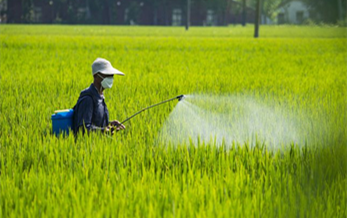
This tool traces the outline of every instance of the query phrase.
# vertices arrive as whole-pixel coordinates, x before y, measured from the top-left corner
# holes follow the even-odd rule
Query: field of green
[[[62,26],[20,25],[0,25],[0,217],[347,217],[347,29],[337,27],[261,26],[259,39],[252,38],[253,26],[208,27],[204,28],[193,27],[187,32],[181,27]],[[143,113],[126,124],[127,129],[111,137],[96,133],[80,137],[76,142],[73,136],[58,138],[51,134],[51,116],[55,110],[73,107],[81,91],[92,83],[91,63],[98,57],[109,59],[114,67],[125,73],[126,77],[116,77],[113,88],[105,91],[105,99],[112,119],[122,120],[144,107],[180,94],[224,96],[250,96],[254,99],[275,108],[280,105],[295,114],[302,123],[301,133],[311,140],[301,144],[293,143],[285,147],[278,145],[278,149],[270,149],[261,142],[254,146],[236,141],[231,147],[226,145],[218,146],[211,142],[205,142],[176,145],[163,141],[157,143],[158,134],[177,102],[166,104]]]

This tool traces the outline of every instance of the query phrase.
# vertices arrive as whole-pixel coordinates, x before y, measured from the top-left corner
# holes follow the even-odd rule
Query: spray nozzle
[[[176,97],[178,98],[177,99],[180,101],[184,99],[186,97],[184,95],[180,95]]]

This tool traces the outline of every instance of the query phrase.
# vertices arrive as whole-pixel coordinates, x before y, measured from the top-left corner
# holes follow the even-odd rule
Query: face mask
[[[111,88],[113,84],[113,77],[109,77],[103,78],[103,77],[99,75],[99,77],[103,79],[101,82],[102,87],[105,89]]]

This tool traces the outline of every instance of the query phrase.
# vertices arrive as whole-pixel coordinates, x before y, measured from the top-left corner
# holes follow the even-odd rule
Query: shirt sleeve
[[[104,132],[105,128],[101,127],[98,127],[92,124],[93,108],[94,110],[93,99],[90,97],[87,96],[83,98],[79,104],[77,122],[77,128],[79,131],[82,127],[83,134],[86,128],[88,132],[93,131],[99,131]]]

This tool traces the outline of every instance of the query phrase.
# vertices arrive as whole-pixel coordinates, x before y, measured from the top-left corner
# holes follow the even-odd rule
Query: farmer
[[[124,76],[124,74],[116,69],[112,67],[110,62],[102,58],[97,58],[92,65],[92,72],[94,79],[93,83],[86,89],[82,91],[77,102],[74,108],[73,127],[74,132],[75,136],[80,130],[84,133],[86,129],[88,132],[95,131],[100,131],[104,133],[108,133],[113,134],[114,130],[118,131],[126,128],[116,120],[109,122],[109,113],[106,105],[104,99],[103,91],[112,87],[113,83],[114,75],[120,75]]]

